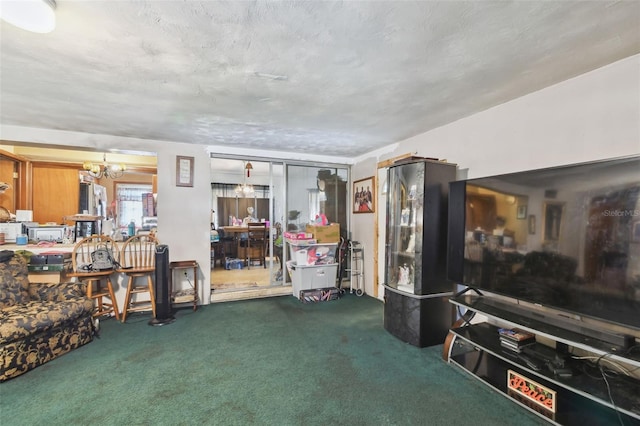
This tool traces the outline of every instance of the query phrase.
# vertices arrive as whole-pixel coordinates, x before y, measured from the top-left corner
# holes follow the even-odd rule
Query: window
[[[142,225],[142,217],[155,216],[155,209],[152,191],[152,185],[140,184],[118,184],[117,182],[116,187],[117,217],[117,226],[121,229],[126,229],[129,223],[133,220],[138,228]]]

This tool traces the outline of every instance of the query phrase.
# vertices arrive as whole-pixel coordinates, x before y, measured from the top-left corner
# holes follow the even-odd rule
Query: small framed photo
[[[529,215],[528,224],[528,232],[531,236],[532,235],[536,234],[536,219],[535,215]]]
[[[187,187],[193,187],[194,169],[194,157],[180,156],[176,156],[176,186]]]
[[[519,205],[517,208],[517,219],[526,219],[527,215],[527,205]]]
[[[353,209],[353,213],[375,213],[375,177],[372,176],[365,179],[358,180],[353,182],[353,197],[352,201]]]

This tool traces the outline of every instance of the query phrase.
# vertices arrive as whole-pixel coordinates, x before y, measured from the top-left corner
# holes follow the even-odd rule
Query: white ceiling
[[[57,1],[57,30],[47,35],[29,33],[0,22],[0,124],[254,149],[313,153],[351,158],[451,122],[640,52],[640,1],[293,1]]]

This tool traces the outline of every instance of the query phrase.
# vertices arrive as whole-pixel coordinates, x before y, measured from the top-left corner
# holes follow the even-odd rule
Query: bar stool
[[[104,247],[113,254],[118,252],[113,250],[114,246],[114,242],[110,237],[102,235],[93,235],[84,238],[75,244],[72,254],[72,267],[73,271],[67,276],[75,277],[81,282],[86,284],[86,290],[87,296],[95,301],[94,311],[92,315],[94,318],[105,315],[113,314],[118,321],[121,317],[118,309],[117,302],[110,277],[114,273],[114,269],[102,270],[94,270],[91,266],[93,262],[92,254],[100,247]]]
[[[155,273],[155,254],[158,241],[153,235],[136,235],[129,238],[122,246],[120,253],[120,266],[117,271],[128,275],[127,288],[122,315],[122,323],[126,322],[127,315],[131,312],[147,311],[151,311],[154,318],[156,314],[156,307],[153,283],[152,277]],[[149,300],[137,300],[137,295],[142,293],[149,293]],[[144,283],[139,284],[135,282],[141,278],[145,279]]]

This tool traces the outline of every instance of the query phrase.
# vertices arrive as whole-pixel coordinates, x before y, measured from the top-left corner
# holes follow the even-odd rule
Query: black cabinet
[[[385,299],[384,322],[385,329],[402,340],[419,347],[443,343],[452,319],[452,308],[445,303],[452,291],[453,286],[446,276],[447,212],[449,182],[456,179],[456,165],[427,159],[415,159],[392,165],[388,171],[387,216],[385,258]]]

